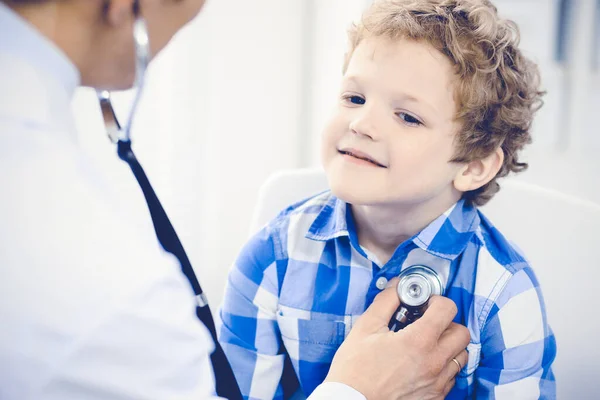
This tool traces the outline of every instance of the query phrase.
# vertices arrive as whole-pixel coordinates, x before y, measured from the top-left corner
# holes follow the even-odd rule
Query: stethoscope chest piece
[[[433,269],[422,265],[414,265],[403,270],[399,276],[399,282],[397,286],[397,293],[402,304],[390,322],[389,326],[391,330],[396,331],[400,330],[420,317],[425,312],[429,299],[434,295],[443,295],[444,288],[439,276]]]

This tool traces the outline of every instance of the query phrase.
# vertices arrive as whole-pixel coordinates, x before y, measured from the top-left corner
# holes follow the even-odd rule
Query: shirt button
[[[376,287],[380,290],[382,290],[386,288],[388,281],[389,280],[384,277],[381,277],[377,279],[376,283]]]

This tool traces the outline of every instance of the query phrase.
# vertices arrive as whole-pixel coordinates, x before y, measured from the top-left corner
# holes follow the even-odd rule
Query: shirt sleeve
[[[62,360],[58,360],[52,375],[45,386],[41,388],[40,398],[49,399],[138,399],[159,400],[176,399],[180,400],[215,399],[214,378],[210,357],[214,347],[211,336],[205,326],[196,318],[194,302],[189,284],[178,274],[166,274],[160,279],[152,280],[132,294],[127,301],[120,302],[117,309],[105,315],[85,334],[72,344],[71,349]]]
[[[220,311],[221,324],[219,334],[219,339],[231,364],[243,396],[252,399],[276,399],[283,398],[283,388],[281,382],[284,366],[285,354],[277,323],[278,291],[277,264],[273,240],[266,227],[254,236],[244,247],[230,272],[226,287],[223,305]]]
[[[358,400],[366,400],[365,396],[356,390],[351,387],[341,383],[333,382],[325,382],[317,387],[313,392],[306,400],[326,400],[335,399]]]
[[[548,324],[544,302],[539,284],[531,268],[527,266],[514,274],[493,304],[481,336],[482,354],[480,364],[476,371],[476,398],[481,399],[556,399],[555,381],[551,366],[556,354],[556,345],[554,336]]]

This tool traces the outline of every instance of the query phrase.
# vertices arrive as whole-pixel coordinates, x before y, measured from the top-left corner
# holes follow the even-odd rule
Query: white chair
[[[491,202],[481,209],[503,234],[523,250],[535,271],[544,293],[549,321],[557,340],[558,352],[554,367],[554,371],[557,379],[558,399],[600,399],[600,345],[597,341],[600,333],[600,317],[593,313],[600,310],[600,245],[600,205],[537,186],[509,180],[501,181],[501,190]],[[327,182],[323,171],[315,169],[282,171],[269,178],[261,188],[252,226],[253,231],[257,230],[290,204],[327,189]]]

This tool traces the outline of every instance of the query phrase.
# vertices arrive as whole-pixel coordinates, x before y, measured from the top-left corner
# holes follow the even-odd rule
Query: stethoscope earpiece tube
[[[214,322],[208,303],[184,249],[178,237],[176,232],[131,147],[131,127],[144,84],[144,76],[150,60],[149,38],[146,23],[139,15],[139,4],[136,0],[138,14],[133,29],[135,48],[135,57],[136,71],[135,84],[138,89],[131,108],[127,124],[123,130],[120,125],[111,102],[110,91],[97,91],[99,102],[108,137],[113,143],[117,144],[117,153],[120,158],[129,165],[142,190],[150,212],[158,241],[166,252],[173,254],[178,259],[182,271],[188,280],[196,296],[196,314],[199,320],[203,322],[211,334],[215,349],[210,357],[215,377],[215,387],[218,396],[232,400],[242,400],[242,395],[230,365],[223,350],[218,341]]]
[[[399,276],[399,281],[397,285],[397,291],[401,304],[389,323],[389,329],[396,332],[402,329],[422,316],[426,309],[430,298],[434,295],[443,295],[444,288],[439,276],[434,270],[428,267],[420,265],[415,265],[405,269]]]
[[[107,129],[107,134],[112,143],[117,143],[118,141],[131,142],[131,130],[134,118],[144,87],[146,73],[150,60],[150,43],[147,25],[145,21],[139,14],[139,1],[134,2],[134,14],[136,17],[133,27],[133,36],[135,60],[135,70],[134,87],[137,89],[128,115],[126,126],[122,127],[119,123],[112,105],[110,92],[106,90],[96,91],[99,101],[104,122]]]

